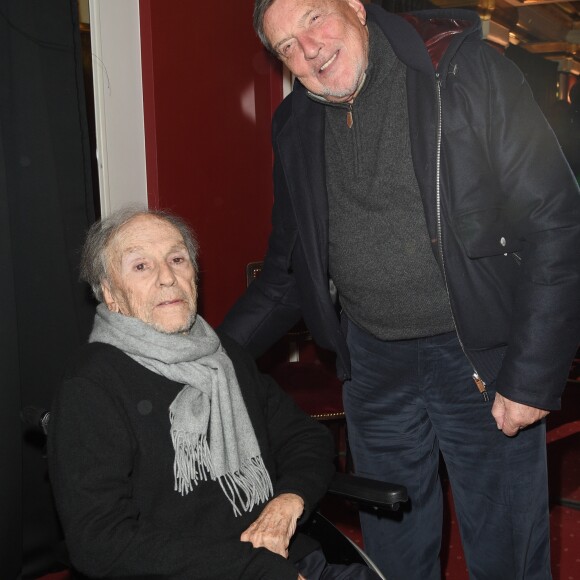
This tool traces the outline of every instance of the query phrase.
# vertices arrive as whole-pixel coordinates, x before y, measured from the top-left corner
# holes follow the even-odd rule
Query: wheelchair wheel
[[[330,564],[340,564],[344,565],[355,564],[363,564],[367,566],[377,574],[378,578],[386,580],[385,576],[381,573],[369,557],[350,539],[346,536],[337,528],[324,516],[318,512],[313,514],[306,526],[300,531],[319,542],[326,558]]]

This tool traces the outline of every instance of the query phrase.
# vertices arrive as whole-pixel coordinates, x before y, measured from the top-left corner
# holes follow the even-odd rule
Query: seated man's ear
[[[120,308],[118,303],[114,296],[114,294],[108,281],[106,280],[101,283],[101,288],[104,300],[104,302],[109,310],[116,313],[120,312]]]

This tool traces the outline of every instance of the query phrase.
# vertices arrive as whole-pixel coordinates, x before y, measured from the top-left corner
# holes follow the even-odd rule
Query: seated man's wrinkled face
[[[139,319],[163,333],[177,333],[189,331],[195,319],[197,294],[194,269],[182,236],[176,228],[167,222],[154,216],[142,215],[134,218],[122,227],[110,244],[108,250],[108,280],[103,283],[103,292],[106,304],[109,310]]]

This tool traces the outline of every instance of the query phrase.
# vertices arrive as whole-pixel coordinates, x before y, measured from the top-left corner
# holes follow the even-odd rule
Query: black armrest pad
[[[329,493],[355,501],[360,504],[377,509],[386,509],[390,510],[399,508],[397,504],[408,501],[407,491],[404,486],[352,475],[339,473],[335,473],[334,477],[330,484],[328,491]]]

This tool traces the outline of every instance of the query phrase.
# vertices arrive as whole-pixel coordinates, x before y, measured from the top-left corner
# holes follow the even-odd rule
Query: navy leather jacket
[[[554,135],[535,102],[520,70],[481,39],[481,24],[475,12],[459,10],[432,10],[403,17],[388,13],[375,5],[366,5],[367,15],[380,26],[400,60],[407,64],[407,93],[413,163],[421,192],[432,247],[446,282],[456,328],[464,350],[479,376],[511,400],[546,409],[559,409],[561,393],[580,337],[580,193]],[[328,218],[324,153],[324,105],[313,101],[298,82],[277,110],[273,121],[274,185],[273,228],[262,274],[233,307],[220,327],[258,355],[282,335],[302,315],[318,345],[336,352],[339,378],[349,378],[350,362],[334,290],[328,276]]]

